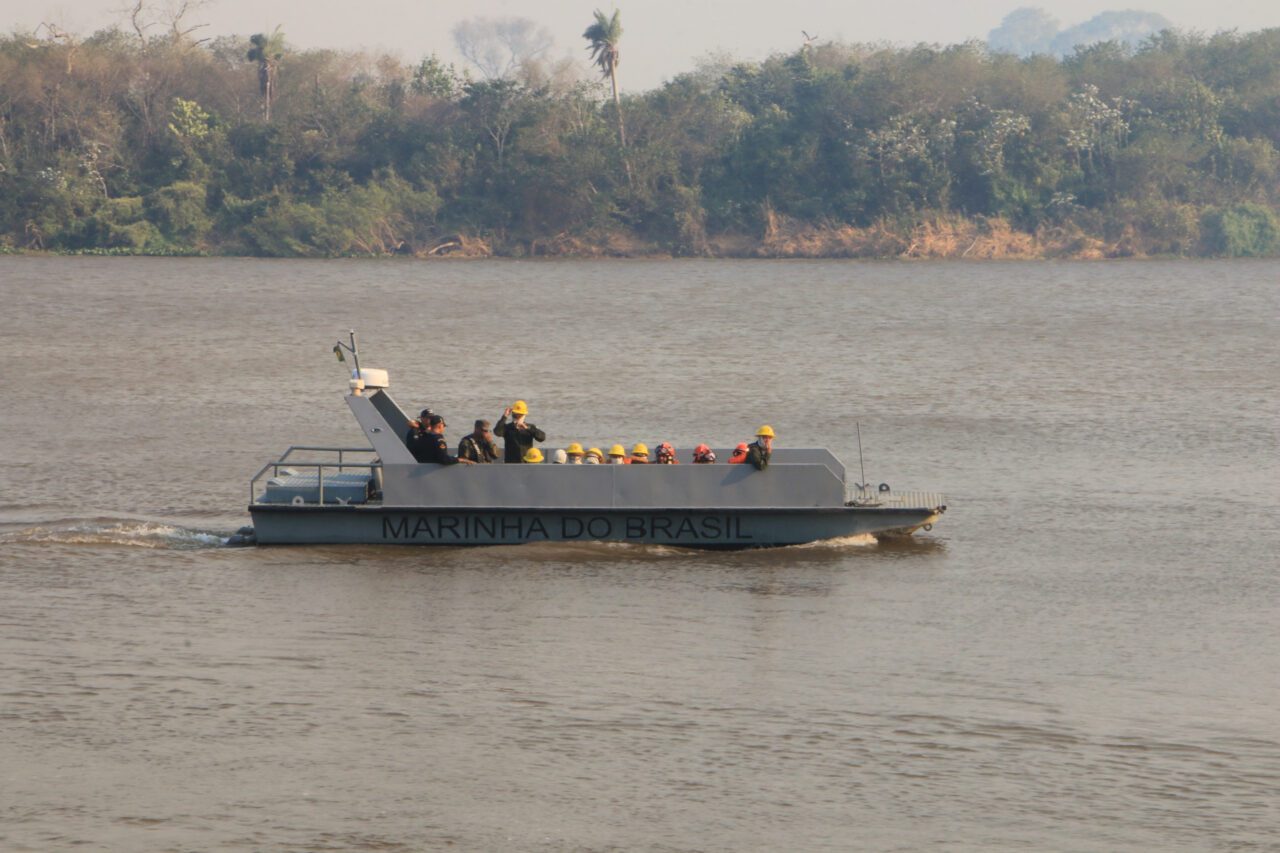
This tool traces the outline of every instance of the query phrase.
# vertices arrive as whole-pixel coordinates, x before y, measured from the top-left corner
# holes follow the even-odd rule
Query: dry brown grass
[[[931,217],[904,231],[882,222],[863,228],[846,225],[819,226],[789,222],[775,215],[767,217],[763,237],[743,254],[756,257],[785,258],[1010,259],[1072,258],[1089,259],[1136,254],[1132,241],[1121,241],[1112,247],[1077,230],[1063,229],[1043,229],[1035,234],[1015,229],[1007,220],[941,216]],[[724,241],[717,237],[713,245]]]
[[[1016,229],[1007,220],[936,215],[903,230],[883,221],[863,228],[840,224],[815,225],[792,220],[765,209],[763,234],[755,236],[732,231],[708,236],[705,253],[711,257],[769,258],[962,259],[1096,259],[1147,255],[1146,242],[1129,227],[1116,242],[1108,243],[1073,226],[1043,227],[1032,233]],[[495,256],[534,256],[580,258],[604,258],[671,257],[670,250],[622,231],[575,234],[564,232],[547,239],[505,244],[478,237],[456,234],[442,239],[430,249],[418,253],[419,257],[485,258]]]

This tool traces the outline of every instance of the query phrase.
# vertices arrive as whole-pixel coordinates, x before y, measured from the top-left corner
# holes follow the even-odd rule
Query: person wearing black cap
[[[418,461],[422,461],[418,456],[422,448],[414,449],[420,444],[431,442],[427,437],[430,432],[429,421],[435,415],[430,408],[424,408],[417,419],[409,421],[409,428],[405,438],[405,444]]]
[[[489,420],[479,419],[475,421],[473,433],[466,436],[462,439],[458,447],[458,457],[480,464],[494,463],[498,457],[498,452],[495,444],[491,437]]]
[[[438,415],[431,415],[427,422],[427,430],[418,432],[419,439],[410,448],[418,462],[446,465],[462,464],[476,464],[468,459],[463,459],[449,455],[447,443],[444,438],[445,423],[444,418]]]

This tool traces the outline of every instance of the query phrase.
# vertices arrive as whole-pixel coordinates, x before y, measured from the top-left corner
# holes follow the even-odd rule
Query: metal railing
[[[317,479],[318,493],[318,503],[324,504],[324,472],[329,469],[335,469],[339,473],[348,468],[370,471],[371,476],[375,469],[381,468],[381,461],[377,459],[367,462],[354,462],[346,460],[348,454],[377,454],[373,448],[317,446],[289,446],[289,448],[277,459],[267,463],[252,477],[249,484],[251,505],[257,502],[257,487],[260,480],[270,471],[273,478],[279,477],[281,468],[287,465],[291,468],[302,468],[315,470]],[[311,452],[337,454],[337,460],[314,461],[290,459],[291,455],[296,452]]]

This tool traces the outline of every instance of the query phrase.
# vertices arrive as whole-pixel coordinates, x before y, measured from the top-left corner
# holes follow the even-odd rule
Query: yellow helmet
[[[641,442],[637,442],[631,450],[632,455],[639,455],[648,456],[649,452],[647,446]]]
[[[599,448],[591,447],[586,452],[586,456],[593,456],[598,459],[603,460],[604,456],[603,452]]]
[[[582,445],[577,442],[572,442],[565,451],[569,455],[584,455],[584,451]]]
[[[511,407],[513,415],[527,415],[529,411],[527,403],[523,400],[517,400]]]
[[[524,463],[541,463],[545,460],[542,453],[538,448],[533,447],[526,452],[523,458]]]
[[[615,444],[610,448],[608,455],[611,457],[625,457],[626,453],[625,448],[620,444]]]
[[[774,432],[771,426],[767,425],[763,425],[757,430],[756,435],[758,437],[765,437],[774,438],[775,436]]]

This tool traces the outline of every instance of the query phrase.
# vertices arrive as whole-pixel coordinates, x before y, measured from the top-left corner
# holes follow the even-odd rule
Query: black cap
[[[435,413],[429,408],[425,408],[421,410],[419,416],[419,420],[426,421],[433,417]]]
[[[477,429],[489,429],[491,425],[489,421],[485,419],[476,419],[474,426]]]

